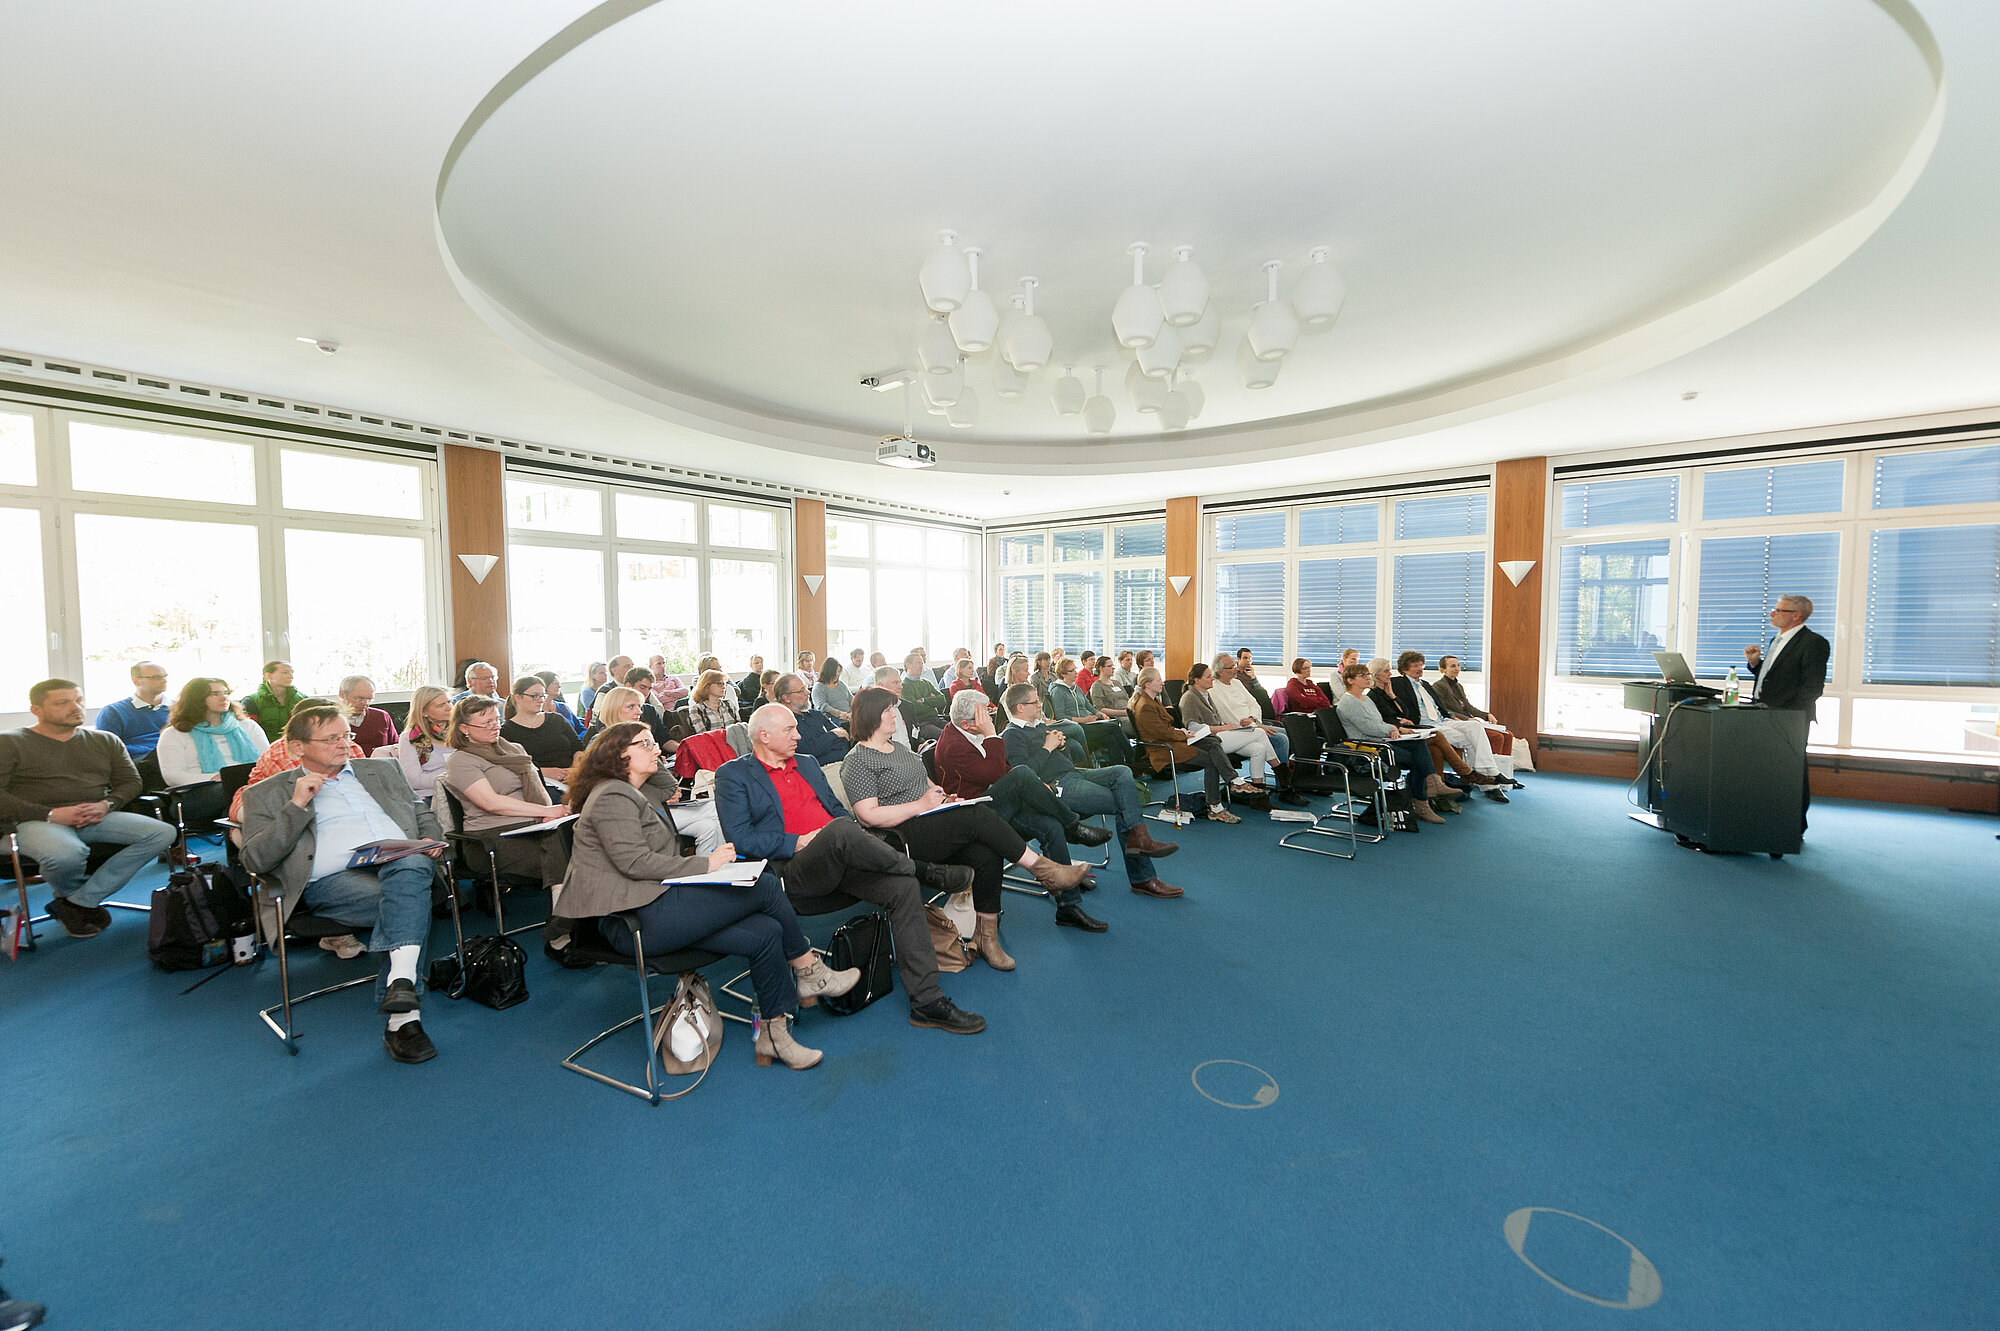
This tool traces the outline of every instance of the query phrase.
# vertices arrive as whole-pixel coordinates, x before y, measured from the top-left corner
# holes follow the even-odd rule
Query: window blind
[[[1878,529],[1871,533],[1863,680],[1867,684],[2000,687],[2000,523],[1950,527]]]
[[[1002,637],[1011,650],[1018,649],[1031,654],[1045,649],[1045,606],[1046,582],[1040,575],[1005,577],[1001,578],[1001,609]]]
[[[1299,544],[1305,546],[1375,542],[1378,538],[1380,522],[1380,504],[1373,502],[1301,510]]]
[[[999,543],[999,562],[1004,566],[1033,565],[1042,563],[1044,536],[1038,533],[1030,535],[1002,536]]]
[[[1104,579],[1100,572],[1059,572],[1053,579],[1055,641],[1075,656],[1087,647],[1094,650],[1101,645],[1105,628],[1104,613]]]
[[[1116,526],[1114,530],[1114,556],[1119,559],[1152,557],[1163,558],[1165,542],[1163,521],[1150,523]]]
[[[1875,510],[1952,504],[2000,502],[2000,445],[1976,448],[1882,455],[1875,462],[1872,504]]]
[[[1102,560],[1104,552],[1104,532],[1102,528],[1078,529],[1053,533],[1054,559],[1057,563]]]
[[[1283,548],[1286,537],[1286,513],[1280,511],[1217,515],[1215,519],[1215,548],[1219,553]]]
[[[1671,645],[1670,576],[1672,541],[1663,539],[1564,546],[1560,552],[1555,672],[1560,676],[1657,676],[1657,666],[1650,654]]]
[[[1560,504],[1562,529],[1569,530],[1616,525],[1671,522],[1678,517],[1679,476],[1666,475],[1569,483],[1562,486]]]
[[[1483,535],[1487,528],[1487,493],[1479,492],[1419,497],[1395,501],[1395,538],[1399,540],[1412,539],[1431,539]],[[1475,668],[1466,662],[1466,669]]]
[[[1344,648],[1355,648],[1365,660],[1376,654],[1377,560],[1373,555],[1335,559],[1301,560],[1298,566],[1298,653],[1320,664],[1335,662]]]
[[[1767,614],[1779,595],[1802,594],[1814,602],[1813,630],[1833,640],[1841,541],[1837,532],[1813,532],[1766,537],[1714,538],[1701,540],[1699,590],[1694,668],[1700,677],[1723,677],[1730,668],[1745,668],[1743,646],[1754,643],[1767,645],[1774,635]]]
[[[1447,654],[1459,656],[1463,669],[1474,672],[1483,670],[1485,575],[1486,557],[1481,551],[1396,555],[1394,570],[1392,649],[1422,651],[1432,662]],[[1483,531],[1485,496],[1467,496],[1478,501],[1478,521]]]
[[[1164,653],[1165,586],[1163,569],[1115,569],[1113,576],[1113,626],[1111,640],[1096,644],[1097,650],[1152,649],[1158,656]]]
[[[1723,520],[1753,517],[1838,513],[1842,507],[1846,463],[1838,458],[1816,462],[1705,472],[1703,482],[1702,515],[1704,520]]]
[[[1219,649],[1250,648],[1256,661],[1277,661],[1284,650],[1285,591],[1286,571],[1283,562],[1218,565],[1216,572],[1216,641]]]

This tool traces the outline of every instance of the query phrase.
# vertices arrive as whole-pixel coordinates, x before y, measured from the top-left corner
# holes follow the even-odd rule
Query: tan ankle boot
[[[758,1067],[769,1067],[774,1060],[782,1061],[789,1069],[802,1070],[816,1066],[823,1058],[823,1052],[805,1047],[792,1039],[789,1030],[789,1020],[785,1015],[762,1017],[760,1029],[755,1042],[755,1059]]]
[[[1413,803],[1413,812],[1419,821],[1436,824],[1441,824],[1445,821],[1428,802],[1419,800]]]
[[[1016,963],[1000,944],[997,917],[981,915],[978,919],[972,944],[973,949],[994,969],[1002,971],[1013,971],[1016,967]]]
[[[1030,871],[1042,887],[1052,892],[1076,887],[1088,870],[1088,866],[1077,864],[1062,865],[1056,863],[1043,855],[1030,867]]]

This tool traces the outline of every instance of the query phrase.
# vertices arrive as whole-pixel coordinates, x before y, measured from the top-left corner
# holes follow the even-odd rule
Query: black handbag
[[[504,936],[477,936],[464,941],[461,967],[449,994],[452,998],[467,997],[498,1011],[526,1001],[530,995],[525,979],[526,953],[519,944]]]
[[[822,997],[819,1002],[820,1009],[842,1016],[856,1013],[893,990],[895,973],[893,943],[888,917],[879,910],[850,919],[833,933],[828,950],[828,964],[833,970],[861,969],[861,980],[844,995]]]

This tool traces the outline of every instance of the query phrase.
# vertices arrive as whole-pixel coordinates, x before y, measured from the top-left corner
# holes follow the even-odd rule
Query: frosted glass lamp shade
[[[1209,299],[1209,284],[1201,268],[1191,260],[1191,247],[1183,246],[1176,251],[1177,261],[1168,267],[1157,291],[1165,320],[1174,327],[1186,327],[1199,321],[1207,307]]]
[[[983,352],[993,345],[1000,318],[998,309],[988,292],[974,288],[967,293],[962,303],[947,318],[949,330],[958,350],[970,354]]]
[[[1179,365],[1181,345],[1178,330],[1170,324],[1163,324],[1152,344],[1136,351],[1136,363],[1141,373],[1150,379],[1167,379]]]
[[[1139,376],[1132,382],[1131,389],[1135,407],[1142,413],[1158,413],[1168,394],[1168,385],[1165,380]]]
[[[1086,403],[1086,391],[1080,380],[1067,372],[1054,386],[1052,396],[1056,410],[1063,415],[1077,415],[1084,410]]]
[[[1129,349],[1143,348],[1151,345],[1164,323],[1164,315],[1158,294],[1152,287],[1134,284],[1122,292],[1114,308],[1112,320],[1114,332],[1120,346]]]
[[[1101,393],[1087,401],[1082,408],[1082,416],[1088,433],[1099,435],[1108,434],[1114,423],[1116,415],[1114,403]]]
[[[955,365],[950,373],[939,375],[927,374],[921,377],[921,389],[927,405],[934,408],[948,407],[958,400],[965,387],[966,376],[963,365]]]
[[[1033,373],[1046,365],[1053,351],[1053,337],[1045,320],[1038,315],[1023,313],[1018,319],[1011,321],[1005,340],[999,347],[1001,355],[1018,370],[1024,373]]]
[[[1254,390],[1267,389],[1275,383],[1282,364],[1282,358],[1270,360],[1259,359],[1253,352],[1248,337],[1239,348],[1238,360],[1245,387]]]
[[[1160,426],[1165,430],[1180,430],[1186,427],[1190,419],[1190,414],[1187,398],[1182,392],[1175,390],[1166,394],[1158,413]]]
[[[1199,418],[1205,405],[1205,391],[1198,382],[1191,379],[1183,379],[1178,384],[1175,390],[1183,394],[1188,404],[1188,412],[1190,419]]]
[[[960,352],[944,319],[932,319],[926,327],[920,339],[918,351],[919,360],[928,375],[944,375],[952,373],[959,364]]]
[[[939,242],[924,259],[919,272],[919,283],[927,306],[934,312],[947,314],[959,308],[971,288],[972,282],[969,267],[963,254],[953,243],[956,234],[948,231],[939,233]]]
[[[1326,331],[1334,325],[1343,306],[1346,290],[1344,279],[1338,270],[1326,260],[1327,250],[1322,247],[1313,250],[1313,261],[1305,265],[1294,285],[1292,302],[1302,329],[1308,334]]]
[[[1182,346],[1181,357],[1182,362],[1192,364],[1207,361],[1214,352],[1220,336],[1219,314],[1212,301],[1197,322],[1178,330]]]
[[[970,429],[976,421],[978,410],[978,400],[970,386],[965,386],[961,391],[956,401],[946,408],[946,419],[949,426],[958,429]]]
[[[995,358],[992,371],[992,381],[995,392],[1001,398],[1014,399],[1022,396],[1028,384],[1028,377],[1010,364],[1003,358]]]
[[[1300,321],[1290,302],[1279,298],[1257,303],[1246,337],[1246,344],[1257,359],[1265,361],[1278,360],[1291,352],[1296,345],[1299,334]]]

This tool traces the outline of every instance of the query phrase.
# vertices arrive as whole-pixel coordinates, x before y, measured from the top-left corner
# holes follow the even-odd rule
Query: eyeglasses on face
[[[656,753],[660,752],[660,745],[650,736],[642,736],[627,745],[626,749],[642,749],[651,751]]]

